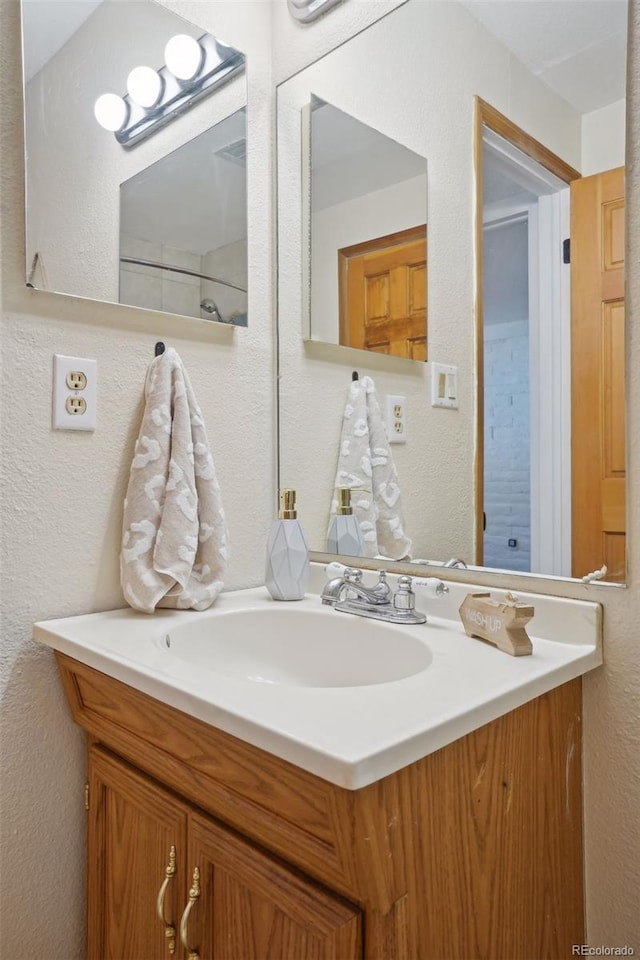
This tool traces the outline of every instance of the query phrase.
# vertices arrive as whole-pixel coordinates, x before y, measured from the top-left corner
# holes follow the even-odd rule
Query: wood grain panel
[[[571,955],[572,944],[583,942],[581,795],[581,688],[579,679],[530,703],[397,774],[411,798],[418,829],[403,821],[411,903],[420,903],[409,953],[412,960],[530,960],[536,958],[564,960]]]
[[[426,263],[411,268],[409,272],[409,294],[408,298],[409,306],[409,311],[411,315],[420,314],[427,309],[427,272]]]
[[[624,581],[625,575],[625,537],[624,533],[616,533],[606,532],[603,536],[603,552],[606,564],[609,572],[607,576],[617,580]]]
[[[355,884],[344,843],[346,825],[339,821],[343,810],[335,804],[334,794],[339,788],[166,705],[61,654],[56,654],[75,721],[91,735],[137,766],[203,808],[275,851],[286,855],[290,862],[300,864],[341,893],[352,894]]]
[[[623,535],[625,531],[625,487],[624,478],[613,478],[611,479],[603,479],[601,486],[602,512],[602,529],[605,536],[610,533]]]
[[[571,309],[572,497],[572,575],[581,577],[605,564],[604,547],[608,533],[623,533],[625,526],[625,415],[624,244],[624,168],[581,179],[571,186]],[[615,575],[608,569],[606,580],[625,580],[624,572]],[[621,550],[623,541],[617,540],[616,551]]]
[[[203,960],[315,960],[355,960],[362,957],[362,928],[360,911],[237,837],[194,813],[190,819],[190,863],[199,866],[203,878],[199,929],[196,939]]]
[[[389,315],[390,305],[390,280],[388,274],[364,276],[365,306],[365,314],[367,321],[372,323],[378,320],[384,320]]]
[[[625,459],[625,317],[624,302],[614,301],[604,303],[603,320],[603,356],[602,371],[603,393],[603,415],[604,427],[603,474],[605,478],[624,477],[626,472]]]
[[[426,338],[415,338],[407,340],[407,355],[412,359],[419,361],[427,361],[427,347]]]
[[[155,960],[169,957],[165,929],[156,915],[156,899],[168,865],[170,846],[174,845],[177,853],[176,874],[165,893],[165,918],[177,928],[181,898],[185,888],[187,841],[187,807],[144,776],[93,746],[89,752],[90,808],[88,826],[88,846],[92,854],[88,862],[88,960]]]
[[[625,206],[623,198],[603,204],[602,213],[603,218],[602,235],[604,239],[603,248],[603,270],[619,269],[624,266],[625,252]]]

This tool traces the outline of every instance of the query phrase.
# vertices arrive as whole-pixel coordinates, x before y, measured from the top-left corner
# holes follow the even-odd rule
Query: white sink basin
[[[535,605],[532,657],[511,657],[464,634],[457,611],[468,591],[481,591],[481,586],[451,582],[449,595],[424,606],[430,621],[416,626],[397,626],[341,613],[320,604],[319,592],[326,579],[324,568],[312,566],[315,593],[296,603],[274,603],[263,587],[221,594],[214,606],[205,612],[160,610],[152,617],[125,609],[37,623],[33,634],[39,641],[166,704],[347,789],[359,789],[440,748],[501,715],[601,664],[601,610],[596,603],[520,593],[519,597]]]
[[[431,652],[423,640],[391,624],[337,613],[330,609],[297,609],[280,605],[258,610],[238,610],[222,614],[214,619],[204,618],[177,625],[158,639],[161,649],[195,667],[236,679],[262,683],[301,687],[347,687],[383,684],[413,676],[428,668],[432,660]]]

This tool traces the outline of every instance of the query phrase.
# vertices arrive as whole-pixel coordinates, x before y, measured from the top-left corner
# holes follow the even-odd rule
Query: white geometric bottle
[[[281,491],[279,519],[272,524],[267,541],[267,555],[265,584],[273,599],[278,600],[290,601],[303,599],[308,585],[309,567],[308,546],[304,532],[297,518],[297,512],[295,508],[296,496],[295,490],[285,489]]]
[[[357,557],[366,555],[361,529],[357,517],[353,515],[353,509],[351,503],[351,489],[347,487],[337,487],[337,504],[336,514],[332,517],[327,537],[326,552],[332,554],[351,556]]]

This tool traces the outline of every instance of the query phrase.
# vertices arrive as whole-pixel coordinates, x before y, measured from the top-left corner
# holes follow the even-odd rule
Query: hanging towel
[[[213,603],[222,589],[227,560],[227,531],[220,493],[201,413],[183,364],[176,351],[170,348],[150,362],[145,385],[145,409],[132,463],[124,510],[121,562],[121,582],[127,604],[142,612],[153,613],[156,607],[203,610]]]
[[[352,500],[353,511],[361,526],[366,556],[373,557],[380,555],[397,560],[410,557],[412,542],[404,533],[404,521],[398,476],[384,428],[373,380],[366,376],[351,383],[344,412],[335,487],[348,487],[355,491]],[[331,516],[335,515],[338,501],[334,496],[331,507]]]

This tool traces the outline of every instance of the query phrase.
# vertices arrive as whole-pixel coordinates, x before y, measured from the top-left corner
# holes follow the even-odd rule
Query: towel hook
[[[165,352],[165,344],[161,341],[157,341],[155,345],[155,357],[159,356]]]
[[[352,381],[358,381],[359,379],[359,374],[357,370],[354,370],[352,373]]]

